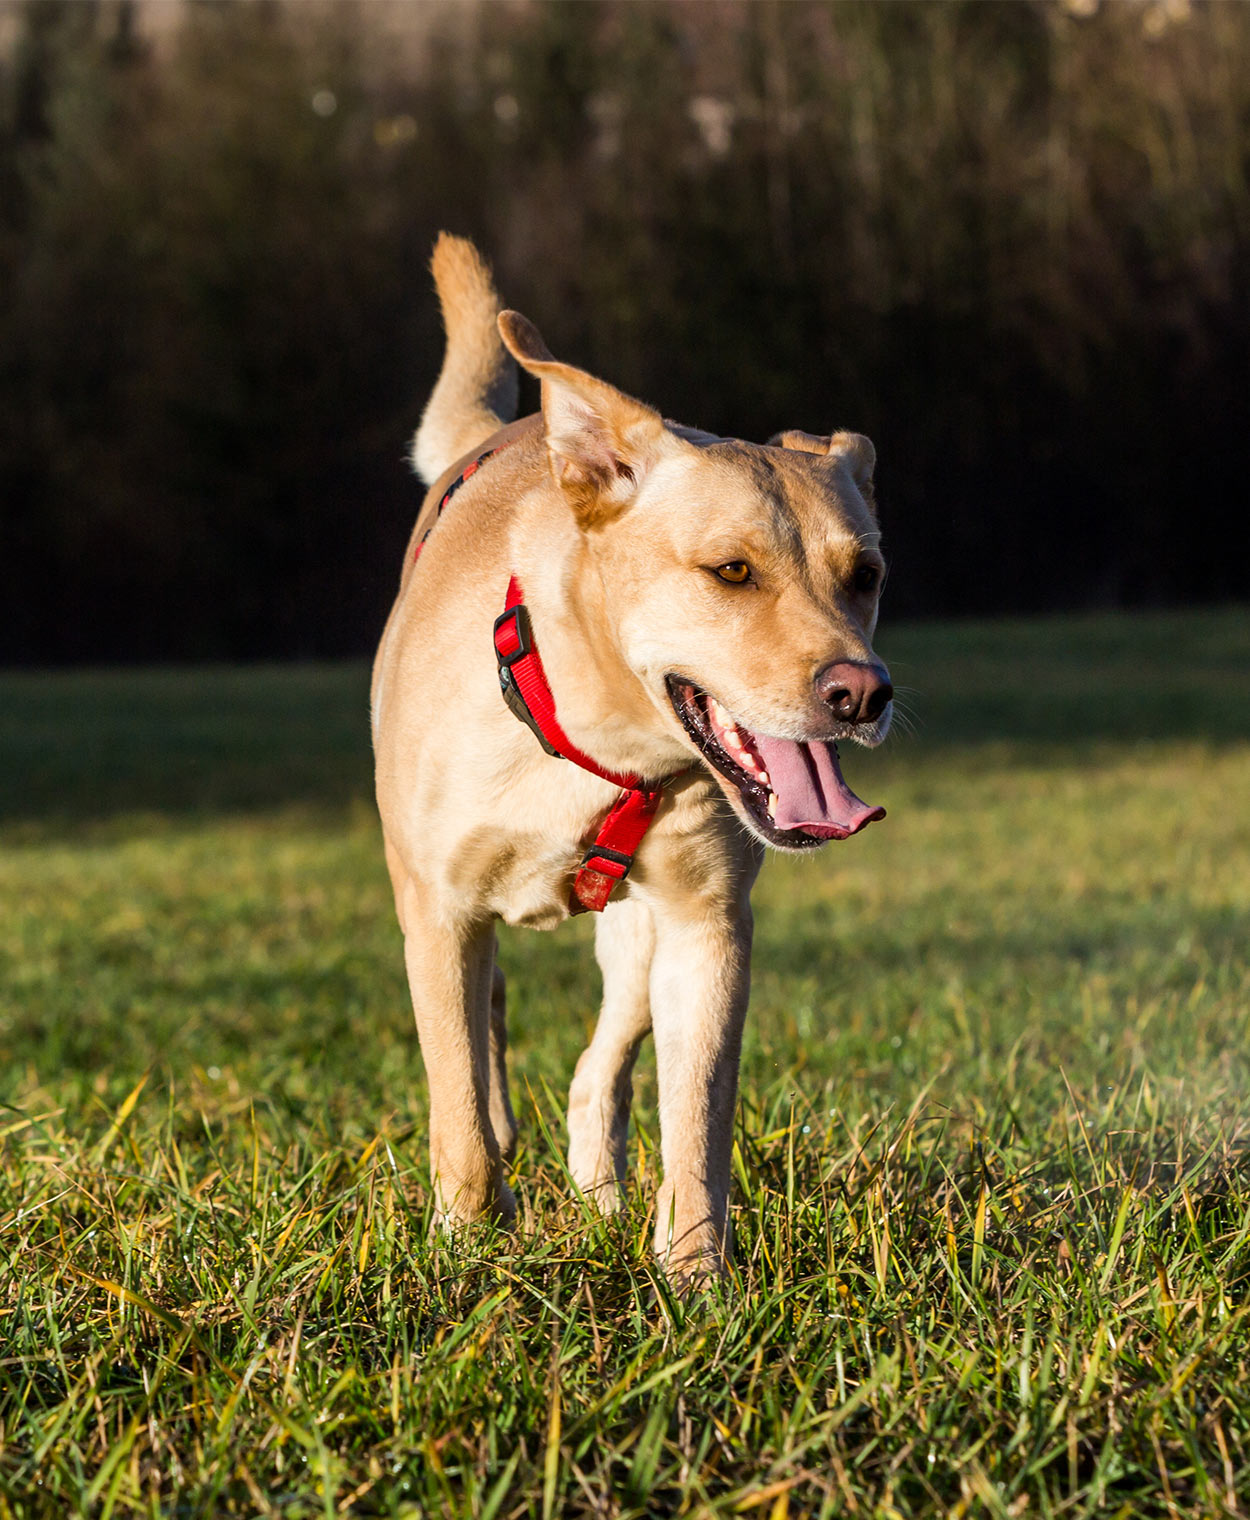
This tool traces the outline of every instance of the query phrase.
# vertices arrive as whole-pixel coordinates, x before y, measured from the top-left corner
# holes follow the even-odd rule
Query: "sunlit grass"
[[[736,1275],[723,1294],[682,1305],[656,1276],[648,1248],[657,1159],[653,1066],[641,1063],[629,1209],[615,1221],[590,1220],[566,1195],[561,1100],[597,998],[587,925],[504,939],[521,1131],[518,1236],[430,1237],[424,1149],[424,1088],[368,782],[363,669],[18,677],[0,680],[0,1055],[0,1239],[5,1269],[0,1366],[0,1500],[13,1514],[934,1514],[1234,1514],[1250,1482],[1247,1291],[1250,1280],[1250,968],[1250,619],[1232,614],[903,631],[882,642],[917,709],[918,735],[855,762],[856,787],[891,810],[865,837],[806,861],[770,861],[757,894],[756,969],[735,1166]]]

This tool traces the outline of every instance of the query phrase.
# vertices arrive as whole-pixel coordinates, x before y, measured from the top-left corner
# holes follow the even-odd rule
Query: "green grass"
[[[735,1168],[736,1269],[723,1294],[674,1302],[648,1250],[657,1161],[653,1066],[641,1064],[629,1210],[603,1223],[567,1200],[561,1102],[598,993],[585,922],[551,935],[506,935],[515,1083],[522,1128],[517,1235],[431,1239],[423,1137],[424,1089],[370,791],[363,667],[0,676],[0,1516],[129,1515],[922,1515],[1238,1514],[1250,1482],[1250,614],[1210,614],[897,629],[881,638],[917,727],[853,764],[859,790],[890,805],[888,822],[811,860],[771,860],[757,892],[757,949]]]

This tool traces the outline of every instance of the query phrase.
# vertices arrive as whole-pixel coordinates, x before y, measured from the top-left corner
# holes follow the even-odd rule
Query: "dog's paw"
[[[570,1174],[580,1196],[601,1215],[610,1216],[619,1213],[623,1206],[622,1191],[614,1174],[605,1175],[597,1170],[581,1174],[575,1167],[570,1154]]]
[[[670,1286],[683,1296],[710,1286],[722,1279],[728,1271],[730,1255],[727,1224],[721,1211],[702,1207],[689,1212],[684,1210],[671,1182],[665,1181],[658,1196],[654,1248]]]
[[[516,1227],[517,1207],[515,1196],[507,1183],[500,1180],[489,1195],[479,1198],[467,1198],[465,1189],[460,1190],[451,1201],[445,1195],[441,1187],[436,1183],[432,1233],[452,1235],[486,1224],[511,1230]]]

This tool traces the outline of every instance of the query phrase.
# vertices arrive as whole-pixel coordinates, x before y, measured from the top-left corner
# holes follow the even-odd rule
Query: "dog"
[[[892,684],[871,645],[885,573],[873,494],[874,446],[862,434],[784,432],[762,446],[677,425],[593,375],[554,358],[531,321],[500,306],[490,272],[470,242],[442,233],[431,260],[446,333],[445,361],[416,433],[412,460],[429,486],[374,665],[371,700],[377,799],[430,1096],[431,1169],[437,1218],[449,1228],[488,1216],[510,1224],[516,1205],[504,1175],[518,1136],[506,1079],[505,979],[496,964],[495,921],[548,930],[578,911],[593,910],[605,992],[596,1030],[575,1068],[568,1105],[569,1171],[579,1191],[606,1212],[619,1207],[635,1055],[649,1030],[656,1046],[663,1174],[656,1205],[655,1249],[671,1278],[700,1282],[726,1269],[732,1132],[753,927],[749,895],[767,847],[799,853],[854,834],[884,814],[853,795],[838,768],[837,741],[879,745],[892,722]],[[541,412],[516,421],[518,365],[541,382]]]

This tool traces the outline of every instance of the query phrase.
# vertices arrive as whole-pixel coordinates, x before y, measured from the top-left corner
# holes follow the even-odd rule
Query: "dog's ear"
[[[542,382],[542,410],[553,477],[566,496],[579,522],[585,529],[607,521],[629,505],[649,468],[671,447],[680,445],[665,428],[659,414],[590,374],[554,359],[536,327],[519,312],[504,310],[497,319],[503,342],[518,363]]]
[[[833,434],[828,441],[827,453],[830,458],[845,464],[858,488],[871,503],[873,480],[876,463],[876,450],[870,439],[864,435],[852,432],[842,431]]]
[[[768,446],[818,455],[824,455],[828,453],[830,441],[829,437],[818,436],[796,429],[790,429],[777,434],[768,440]]]
[[[876,462],[876,452],[871,440],[864,435],[841,430],[826,438],[796,430],[787,430],[769,439],[769,445],[795,451],[824,456],[833,463],[846,468],[869,506],[874,507],[873,478]]]

